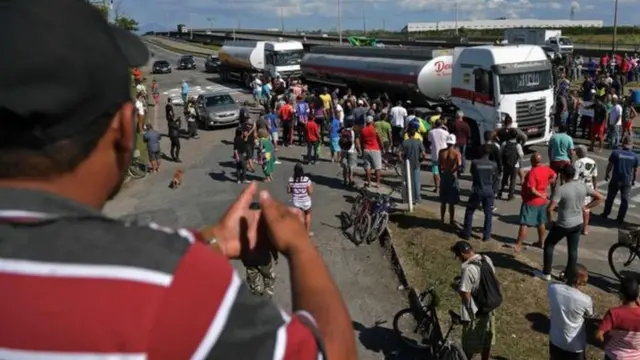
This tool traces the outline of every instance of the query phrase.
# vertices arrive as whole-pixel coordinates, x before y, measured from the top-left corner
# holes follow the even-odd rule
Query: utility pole
[[[341,24],[342,20],[341,11],[341,0],[337,0],[337,7],[338,15],[337,17],[338,21],[337,28],[339,39],[339,43],[341,46],[343,42],[342,33],[342,28]]]
[[[362,10],[362,15],[363,31],[363,35],[366,35],[366,18],[365,7],[363,7]]]
[[[615,52],[616,51],[617,35],[617,30],[618,10],[618,0],[615,0],[614,11],[613,30],[612,47],[612,51]]]
[[[386,19],[383,18],[382,23],[382,30],[385,31],[386,31]]]
[[[456,36],[459,36],[459,29],[458,22],[459,16],[458,1],[456,0],[455,5],[455,30]]]
[[[285,33],[284,16],[284,7],[280,7],[280,13],[281,27],[281,31],[283,35]]]

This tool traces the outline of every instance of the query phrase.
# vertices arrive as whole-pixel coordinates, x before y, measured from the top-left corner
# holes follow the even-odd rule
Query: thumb
[[[284,219],[288,212],[288,208],[274,200],[271,196],[268,191],[264,190],[260,192],[259,200],[261,207],[261,212],[266,224],[268,228],[271,228],[271,224],[275,224]]]

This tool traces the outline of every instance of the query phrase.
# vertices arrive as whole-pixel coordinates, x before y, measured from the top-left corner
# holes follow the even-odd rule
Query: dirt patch
[[[496,314],[497,324],[497,336],[492,355],[494,359],[536,360],[548,357],[548,334],[549,322],[548,318],[547,283],[531,276],[531,272],[542,266],[522,257],[514,258],[512,251],[495,242],[483,243],[479,241],[471,241],[476,251],[488,255],[492,260],[496,268],[497,276],[501,283],[504,299],[503,304]],[[439,318],[447,321],[447,312],[451,310],[460,312],[460,299],[452,284],[454,278],[460,275],[460,263],[449,250],[454,243],[459,240],[454,231],[440,226],[439,217],[429,211],[419,208],[412,213],[395,214],[391,219],[390,229],[392,236],[390,241],[394,248],[408,285],[421,291],[433,283],[439,283],[437,288],[440,299]],[[593,298],[595,306],[596,317],[587,323],[588,343],[587,360],[601,360],[604,356],[602,350],[593,337],[601,318],[608,308],[619,304],[616,296],[593,287],[581,289]]]

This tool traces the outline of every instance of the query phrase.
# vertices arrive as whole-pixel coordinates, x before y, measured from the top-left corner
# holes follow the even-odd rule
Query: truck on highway
[[[549,141],[553,96],[552,66],[545,53],[539,46],[527,45],[515,45],[497,46],[488,45],[450,49],[366,48],[342,47],[317,47],[305,55],[302,62],[303,77],[307,82],[338,87],[347,87],[357,91],[386,93],[391,99],[411,99],[414,105],[432,108],[440,106],[451,111],[462,110],[472,130],[472,145],[483,144],[483,133],[501,127],[508,114],[528,137],[527,145]]]
[[[185,34],[189,33],[189,31],[185,24],[178,24],[177,27],[177,32],[180,34]]]
[[[280,75],[285,78],[290,77],[297,77],[301,75],[300,65],[304,54],[303,45],[300,41],[262,41],[240,40],[238,41],[228,41],[219,49],[218,54],[220,63],[219,70],[220,77],[224,81],[238,81],[249,87],[257,75],[263,74],[273,77]]]
[[[562,35],[562,31],[538,28],[527,29],[525,28],[513,28],[511,29],[505,29],[503,38],[510,44],[526,44],[551,47],[558,53],[562,55],[572,54],[574,50],[574,45],[570,38]]]

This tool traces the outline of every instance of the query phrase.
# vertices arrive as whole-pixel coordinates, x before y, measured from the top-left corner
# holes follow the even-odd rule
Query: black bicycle
[[[353,234],[352,239],[355,244],[359,245],[366,241],[370,243],[378,239],[387,227],[389,219],[388,213],[392,206],[391,196],[395,190],[394,188],[389,194],[382,194],[369,192],[365,187],[359,188],[359,193],[355,198],[348,216],[350,226],[353,226]]]
[[[413,348],[429,351],[432,358],[440,360],[468,360],[460,344],[450,341],[449,337],[453,328],[462,324],[461,316],[452,311],[449,311],[450,323],[449,327],[445,335],[443,335],[436,309],[439,304],[439,299],[435,290],[436,283],[422,293],[418,293],[415,288],[411,288],[409,294],[409,308],[403,309],[395,315],[393,322],[393,327],[394,331],[404,343]]]
[[[608,253],[608,261],[612,271],[617,278],[621,279],[625,277],[637,277],[640,281],[640,228],[626,232],[626,231],[618,230],[618,242],[611,246]]]

